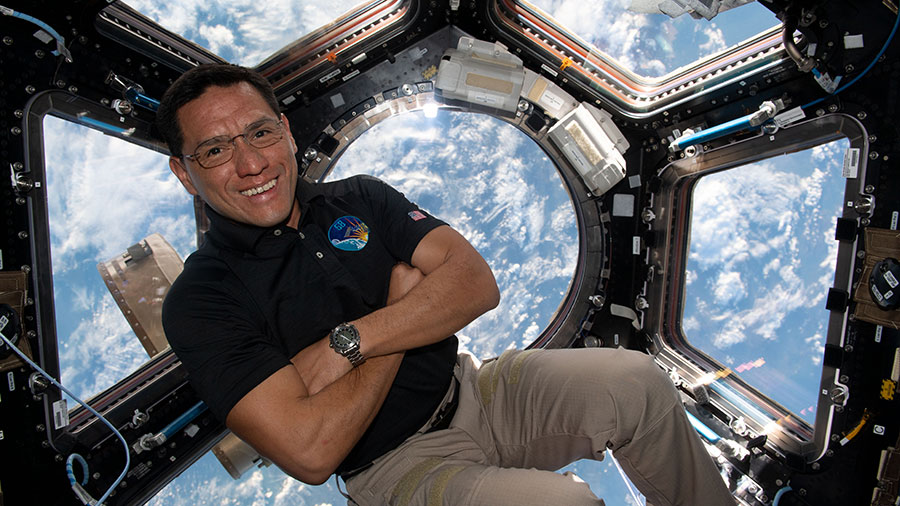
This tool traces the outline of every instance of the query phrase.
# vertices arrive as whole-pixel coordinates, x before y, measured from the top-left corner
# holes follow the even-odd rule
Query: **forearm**
[[[305,444],[310,460],[318,461],[322,479],[327,479],[350,452],[371,424],[381,407],[391,387],[402,358],[402,353],[387,356],[375,357],[334,381],[317,393],[307,398],[308,411],[316,415],[309,425],[316,430]]]
[[[364,357],[378,356],[416,348],[437,342],[455,333],[482,314],[495,307],[499,301],[499,293],[496,282],[489,267],[475,250],[470,247],[454,250],[415,286],[396,302],[354,321],[361,335],[361,351]]]
[[[275,463],[287,473],[304,482],[315,484],[325,481],[348,454],[368,428],[380,409],[389,391],[402,359],[402,353],[372,359],[339,378],[314,395],[310,394],[293,367],[284,367],[240,401],[229,414],[227,424],[237,435],[249,443],[261,454]]]

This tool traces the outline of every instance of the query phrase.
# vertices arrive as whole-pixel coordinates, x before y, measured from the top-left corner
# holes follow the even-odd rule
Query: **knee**
[[[619,377],[615,379],[615,391],[611,393],[615,403],[617,420],[616,435],[611,442],[613,446],[618,446],[639,437],[664,417],[671,416],[679,402],[678,394],[669,376],[655,362],[648,354],[626,350],[616,350],[615,370]]]

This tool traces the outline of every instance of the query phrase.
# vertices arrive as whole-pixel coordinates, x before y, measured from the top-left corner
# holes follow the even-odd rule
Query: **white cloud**
[[[694,25],[698,27],[702,27],[702,34],[707,37],[707,41],[699,46],[703,54],[712,54],[718,52],[727,48],[723,31],[717,27],[715,23],[713,23],[708,26]]]
[[[158,218],[170,212],[192,213],[191,199],[168,169],[166,157],[143,148],[52,117],[45,118],[45,137],[48,179],[47,189],[49,202],[51,239],[54,271],[59,273],[75,267],[84,258],[97,262],[107,260],[156,230],[147,230],[148,223],[157,218],[160,224],[171,223],[172,218]],[[182,243],[188,235],[169,227],[168,232],[174,233],[180,240],[173,243],[180,251],[193,248]],[[191,232],[194,227],[181,221]]]
[[[746,294],[746,288],[742,280],[740,272],[730,271],[720,273],[715,283],[714,291],[714,298],[718,304],[727,304],[742,299]]]

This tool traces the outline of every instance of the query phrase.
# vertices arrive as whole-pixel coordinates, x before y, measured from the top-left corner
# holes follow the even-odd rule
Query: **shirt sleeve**
[[[169,343],[187,371],[190,383],[210,410],[223,422],[237,402],[268,377],[291,362],[289,358],[264,333],[265,323],[254,318],[248,307],[253,308],[252,302],[242,300],[241,291],[229,283],[226,269],[197,267],[189,259],[182,274],[173,285],[166,297],[163,307],[163,325]]]
[[[432,215],[407,199],[404,195],[383,181],[371,176],[357,176],[360,191],[372,208],[373,214],[377,227],[385,235],[382,239],[391,253],[396,257],[407,263],[411,263],[412,256],[421,239],[430,231],[447,223]]]

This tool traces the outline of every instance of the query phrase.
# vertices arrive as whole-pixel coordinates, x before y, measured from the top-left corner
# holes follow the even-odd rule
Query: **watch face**
[[[351,346],[355,342],[353,333],[351,329],[346,328],[342,328],[334,333],[334,339],[333,341],[336,347],[341,348],[347,348]]]
[[[336,328],[331,337],[331,343],[334,348],[339,351],[344,351],[358,344],[359,340],[358,334],[355,328],[351,325],[341,325]]]

